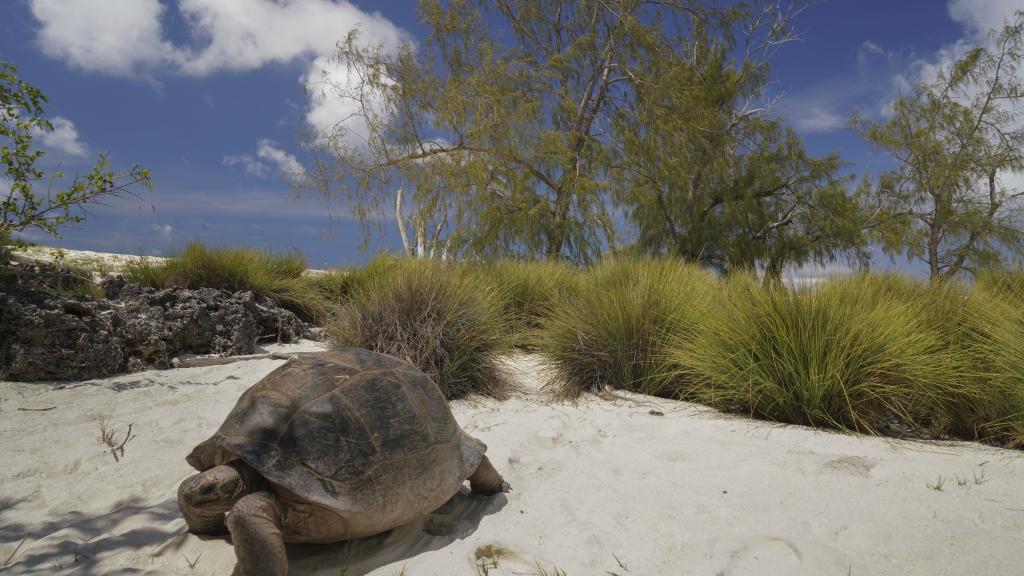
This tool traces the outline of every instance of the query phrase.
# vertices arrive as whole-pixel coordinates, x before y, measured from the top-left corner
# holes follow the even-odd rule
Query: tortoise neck
[[[240,459],[236,459],[226,464],[236,470],[240,479],[238,491],[234,498],[235,501],[248,494],[268,489],[268,482],[256,470]]]

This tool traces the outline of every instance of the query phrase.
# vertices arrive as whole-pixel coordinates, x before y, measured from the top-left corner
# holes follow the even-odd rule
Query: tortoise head
[[[263,487],[258,473],[238,459],[223,465],[219,465],[189,477],[180,484],[178,492],[178,503],[190,531],[194,533],[216,534],[226,532],[225,515],[240,498]]]

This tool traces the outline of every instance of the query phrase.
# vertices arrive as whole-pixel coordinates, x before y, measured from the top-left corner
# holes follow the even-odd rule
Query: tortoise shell
[[[413,514],[411,508],[437,506],[458,492],[464,480],[478,467],[486,448],[483,443],[462,432],[438,386],[415,366],[390,356],[361,349],[343,350],[295,355],[244,393],[216,433],[193,450],[186,460],[200,472],[240,457],[278,488],[282,487],[298,498],[341,512],[396,518]]]

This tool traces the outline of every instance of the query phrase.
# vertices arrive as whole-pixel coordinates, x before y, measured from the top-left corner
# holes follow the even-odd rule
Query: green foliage
[[[762,93],[769,78],[767,55],[736,52],[726,42],[702,32],[689,46],[684,58],[668,59],[656,53],[645,59],[640,71],[649,84],[616,114],[616,135],[622,144],[622,157],[613,173],[621,185],[617,199],[638,229],[636,249],[643,253],[679,257],[721,270],[764,268],[770,277],[777,277],[785,266],[812,262],[824,263],[843,256],[865,258],[865,242],[858,203],[848,190],[849,179],[838,175],[844,164],[836,153],[820,158],[809,157],[800,138],[780,120],[765,116],[765,110],[751,105]]]
[[[795,291],[779,288],[759,288],[748,282],[730,283],[723,297],[703,318],[697,336],[676,346],[678,361],[698,376],[694,397],[701,403],[766,419],[874,433],[894,420],[905,426],[923,427],[939,405],[954,392],[964,358],[949,353],[941,333],[926,320],[935,301],[919,285],[894,285],[885,279],[856,277],[829,281],[817,288]],[[892,295],[903,292],[906,296],[898,299]]]
[[[1014,20],[992,36],[993,49],[975,48],[931,82],[922,84],[893,103],[891,116],[883,122],[872,122],[856,115],[850,123],[864,139],[896,160],[899,166],[880,175],[876,184],[866,179],[860,190],[875,216],[870,224],[886,253],[923,261],[929,266],[931,280],[940,281],[1000,263],[1008,253],[1024,253],[1024,232],[1020,227],[1024,190],[1008,188],[1002,174],[1024,169],[1024,126],[1021,122],[1024,85],[1020,80],[1024,58],[1024,12],[1018,12]]]
[[[360,347],[388,354],[409,361],[431,376],[449,399],[476,394],[502,398],[507,392],[507,381],[500,368],[500,356],[509,351],[508,320],[503,313],[503,295],[491,285],[469,275],[458,267],[412,261],[404,261],[366,278],[352,294],[350,301],[339,308],[328,326],[331,344],[338,347]]]
[[[617,113],[650,86],[656,86],[658,68],[644,65],[645,61],[676,62],[688,59],[687,47],[698,30],[716,37],[727,49],[736,47],[733,32],[742,28],[750,42],[772,47],[788,38],[791,14],[773,3],[720,9],[683,2],[612,2],[547,0],[524,3],[422,0],[419,17],[429,32],[422,49],[405,48],[392,57],[377,49],[361,47],[356,34],[340,45],[335,59],[360,71],[358,85],[333,85],[336,95],[354,105],[353,121],[366,126],[365,135],[342,123],[332,133],[316,135],[312,153],[320,156],[307,184],[328,198],[344,195],[369,234],[370,216],[394,203],[396,219],[408,253],[413,253],[406,229],[415,230],[417,253],[444,252],[484,257],[545,257],[590,262],[616,237],[616,223],[610,212],[609,197],[616,184],[609,174],[620,159],[621,140],[610,128]],[[686,113],[677,106],[666,113]]]
[[[84,217],[83,206],[128,193],[134,185],[152,186],[149,171],[136,165],[128,173],[109,171],[109,160],[106,154],[100,154],[94,167],[83,175],[75,176],[67,188],[54,191],[53,182],[65,176],[60,172],[55,172],[47,178],[43,170],[36,165],[45,153],[32,147],[33,139],[39,132],[52,132],[54,126],[44,117],[44,104],[48,101],[41,91],[18,78],[16,65],[0,61],[0,163],[4,168],[3,177],[10,182],[10,191],[0,189],[0,239],[29,228],[37,228],[57,237],[59,228],[65,224],[81,222]],[[37,189],[45,186],[46,192],[41,192]]]
[[[254,249],[208,247],[198,242],[191,242],[182,250],[163,260],[140,257],[126,264],[122,272],[128,281],[155,288],[166,288],[174,286],[185,288],[213,288],[234,291],[246,290],[273,300],[307,318],[314,318],[324,313],[331,291],[332,282],[337,282],[337,273],[330,273],[325,277],[306,278],[302,275],[306,269],[306,259],[297,253],[281,255]]]
[[[583,277],[576,291],[559,300],[549,314],[543,317],[536,341],[550,369],[549,386],[558,396],[572,398],[584,392],[600,392],[605,386],[660,395],[679,394],[678,366],[665,344],[688,338],[706,313],[717,287],[717,281],[698,268],[667,260],[615,260],[593,268]]]

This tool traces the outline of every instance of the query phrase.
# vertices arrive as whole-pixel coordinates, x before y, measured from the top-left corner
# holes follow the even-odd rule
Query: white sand
[[[1022,453],[974,445],[890,442],[728,417],[689,404],[628,395],[633,401],[589,398],[576,405],[547,403],[537,392],[539,367],[527,356],[511,361],[525,393],[507,402],[453,403],[456,416],[465,429],[488,443],[492,460],[515,488],[510,494],[488,499],[461,494],[431,523],[447,520],[455,525],[451,536],[429,536],[420,521],[379,538],[339,545],[290,547],[293,575],[393,575],[405,568],[408,576],[478,574],[474,553],[481,545],[502,545],[510,551],[491,575],[536,574],[538,564],[550,571],[555,565],[569,576],[622,575],[901,575],[1020,575],[1024,569],[1024,462]],[[62,386],[0,382],[0,565],[27,534],[28,538],[2,574],[149,574],[230,575],[235,559],[228,541],[188,535],[175,504],[176,485],[191,472],[183,457],[217,427],[242,391],[280,364],[280,360],[256,360],[214,367],[146,372]],[[107,415],[120,436],[132,422],[134,434],[120,463],[98,442],[98,419]],[[941,491],[928,487],[944,478]],[[618,568],[615,556],[629,569]]]

